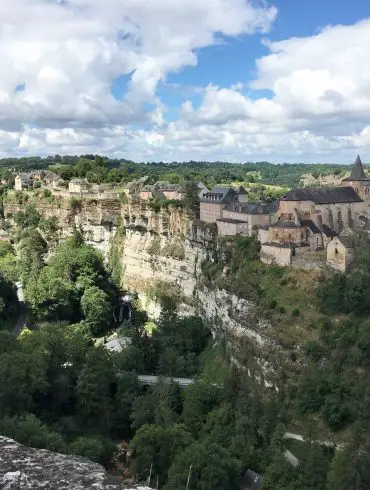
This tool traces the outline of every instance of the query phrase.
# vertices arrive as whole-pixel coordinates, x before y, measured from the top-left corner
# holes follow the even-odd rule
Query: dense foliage
[[[57,155],[44,158],[39,157],[7,158],[0,160],[0,171],[5,172],[14,168],[18,170],[41,169],[51,169],[59,174],[65,179],[69,179],[73,177],[87,177],[90,182],[127,182],[145,175],[149,175],[149,183],[153,183],[158,180],[167,180],[173,183],[192,180],[204,182],[208,186],[213,186],[220,183],[245,182],[270,184],[288,187],[298,186],[302,175],[309,173],[316,177],[329,174],[342,175],[349,169],[345,166],[331,165],[321,163],[313,164],[273,164],[266,162],[232,164],[227,162],[177,162],[167,163],[159,162],[137,163],[124,159],[112,159],[95,155],[69,156],[61,156]],[[3,173],[5,180],[10,179],[11,175]]]

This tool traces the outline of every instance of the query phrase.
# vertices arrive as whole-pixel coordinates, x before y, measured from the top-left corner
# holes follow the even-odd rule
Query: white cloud
[[[154,0],[70,0],[63,2],[52,0],[13,0],[0,2],[0,55],[2,62],[0,81],[0,126],[12,129],[23,124],[33,123],[41,127],[65,127],[69,125],[79,127],[100,126],[150,120],[150,115],[142,110],[144,102],[161,104],[155,97],[157,85],[169,73],[198,62],[194,50],[214,44],[218,35],[236,35],[261,31],[267,31],[276,14],[276,9],[262,6],[254,7],[244,0]],[[122,75],[130,76],[129,89],[123,101],[118,101],[110,94],[113,80]],[[153,120],[160,123],[160,114],[156,113]],[[18,85],[24,85],[24,91],[15,91]]]
[[[370,19],[348,26],[330,26],[311,37],[264,42],[270,53],[256,61],[256,80],[237,80],[229,87],[218,87],[215,82],[205,87],[173,87],[184,94],[201,93],[203,98],[199,108],[188,101],[182,105],[178,120],[167,122],[165,106],[158,96],[158,84],[166,81],[167,75],[198,63],[198,49],[222,42],[224,38],[268,31],[278,12],[263,1],[241,0],[78,0],[13,0],[0,2],[0,53],[2,64],[0,79],[0,154],[32,154],[96,152],[142,160],[220,159],[237,161],[269,159],[275,161],[317,160],[336,161],[352,160],[358,148],[365,155],[370,148],[370,69],[368,50],[370,43]],[[112,82],[121,75],[127,75],[127,91],[119,101],[111,95]],[[259,90],[269,90],[272,97],[258,97]]]

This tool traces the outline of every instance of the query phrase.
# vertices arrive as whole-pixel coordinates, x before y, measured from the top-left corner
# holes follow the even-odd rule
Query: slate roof
[[[281,220],[283,221],[279,221],[275,224],[271,225],[272,228],[301,228],[301,225],[297,225],[294,221],[288,220]]]
[[[338,236],[338,233],[334,230],[325,224],[322,225],[322,230],[325,235],[329,237],[334,237]]]
[[[216,186],[209,192],[204,192],[200,201],[203,202],[212,202],[220,204],[232,201],[235,197],[237,195],[235,190],[230,187],[226,187]]]
[[[247,203],[231,202],[225,207],[225,211],[238,212],[245,214],[268,214],[273,213],[277,210],[275,203],[265,203],[261,202],[253,203],[251,202]]]
[[[370,181],[370,178],[366,176],[362,163],[360,156],[358,155],[355,162],[351,172],[350,176],[342,180],[345,181]]]
[[[304,226],[308,227],[314,234],[319,234],[321,233],[319,229],[313,221],[308,219],[304,219],[302,220],[301,221],[301,225]]]
[[[220,218],[216,220],[219,222],[231,223],[236,224],[247,224],[247,221],[234,219],[230,218]]]
[[[352,187],[342,187],[328,188],[322,187],[324,188],[301,188],[291,189],[282,200],[285,201],[311,201],[317,204],[351,203],[360,202],[364,202],[358,195]]]
[[[237,190],[238,194],[247,195],[248,195],[248,193],[246,189],[241,185]]]
[[[168,182],[164,181],[159,181],[154,184],[154,186],[155,188],[162,191],[177,191],[181,190],[181,185],[177,184],[172,184]]]

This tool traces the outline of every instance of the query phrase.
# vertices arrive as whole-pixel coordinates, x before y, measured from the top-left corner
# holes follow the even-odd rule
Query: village
[[[345,272],[349,269],[354,258],[353,237],[357,230],[370,230],[368,211],[370,200],[370,179],[365,172],[359,155],[349,176],[343,179],[338,187],[292,188],[282,199],[271,202],[263,201],[250,201],[248,193],[245,187],[217,186],[210,190],[201,182],[196,182],[199,200],[199,217],[201,222],[216,225],[218,236],[255,236],[261,244],[261,259],[264,263],[297,268],[320,268],[326,266]],[[18,191],[29,190],[40,187],[46,187],[54,196],[102,199],[120,198],[123,194],[127,201],[149,202],[155,200],[182,201],[186,195],[184,185],[160,181],[152,185],[148,184],[148,177],[143,177],[128,183],[121,187],[116,184],[91,184],[86,179],[74,178],[66,182],[53,172],[35,171],[28,173],[18,173],[15,178],[14,190]]]

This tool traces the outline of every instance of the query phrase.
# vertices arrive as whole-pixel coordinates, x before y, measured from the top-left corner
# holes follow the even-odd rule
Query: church
[[[370,179],[365,172],[360,157],[358,156],[349,176],[343,179],[339,186],[335,187],[301,188],[292,189],[280,200],[274,223],[259,232],[259,238],[261,242],[266,262],[270,263],[279,257],[286,257],[280,260],[281,265],[286,265],[287,260],[291,264],[296,252],[302,254],[305,250],[315,252],[332,250],[330,245],[335,238],[346,244],[346,262],[351,253],[345,237],[350,237],[354,231],[364,227],[364,223],[369,224],[368,212],[370,201]],[[334,246],[334,253],[340,248]],[[347,263],[339,267],[347,268]],[[292,254],[286,249],[292,249]]]

